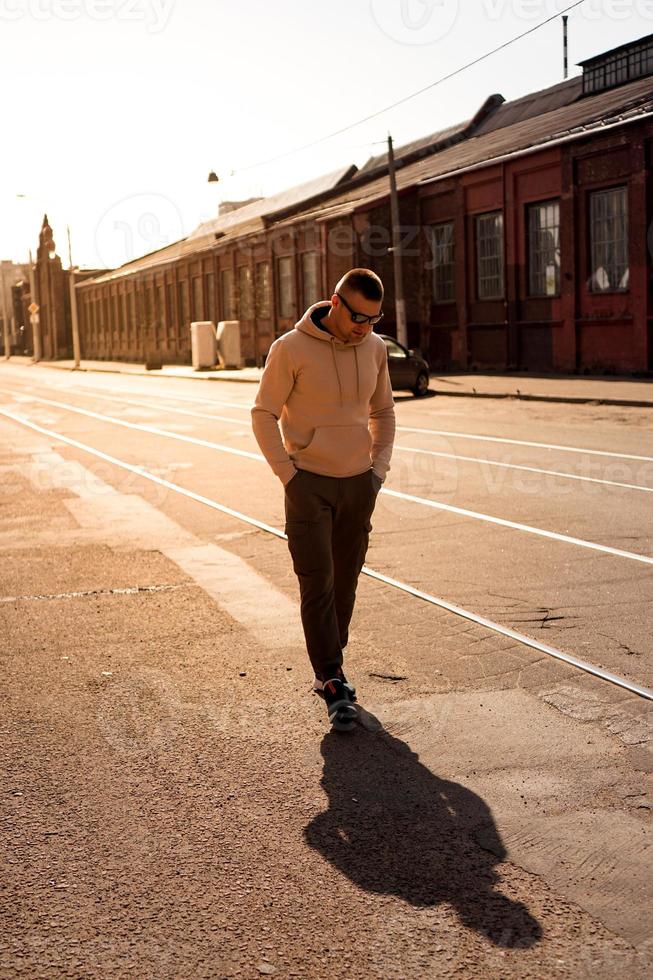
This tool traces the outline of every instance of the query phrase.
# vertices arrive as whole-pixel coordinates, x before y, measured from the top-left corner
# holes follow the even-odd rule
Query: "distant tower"
[[[37,301],[40,308],[39,313],[42,344],[42,358],[47,359],[63,358],[72,356],[69,332],[66,328],[69,321],[69,302],[66,287],[66,278],[60,258],[56,254],[56,246],[47,214],[44,214],[37,252],[35,276]]]

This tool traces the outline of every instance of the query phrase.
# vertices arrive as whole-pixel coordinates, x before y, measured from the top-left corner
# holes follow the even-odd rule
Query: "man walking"
[[[343,672],[343,650],[347,643],[359,574],[365,559],[376,497],[389,469],[395,430],[394,406],[384,341],[371,330],[382,319],[383,284],[372,270],[356,268],[343,275],[330,300],[312,305],[293,329],[277,339],[270,348],[252,412],[253,431],[266,460],[285,487],[286,532],[294,569],[299,579],[302,622],[310,660],[315,674],[314,688],[326,701],[329,720],[336,730],[352,730],[356,719],[355,690]]]

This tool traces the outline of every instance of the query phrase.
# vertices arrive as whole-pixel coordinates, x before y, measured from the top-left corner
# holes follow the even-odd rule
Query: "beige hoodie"
[[[394,405],[384,341],[372,331],[359,341],[353,339],[346,344],[316,325],[311,318],[313,311],[331,304],[327,301],[312,305],[292,330],[278,338],[271,346],[252,411],[253,431],[266,460],[285,486],[300,468],[331,477],[347,477],[360,474],[372,468],[382,480],[389,470],[395,431]]]

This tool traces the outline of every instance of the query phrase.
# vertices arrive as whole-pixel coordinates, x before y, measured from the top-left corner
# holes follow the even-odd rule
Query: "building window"
[[[206,313],[206,319],[215,323],[216,312],[215,305],[215,278],[213,273],[209,273],[205,275],[206,295],[207,306]]]
[[[650,74],[653,70],[653,43],[649,37],[644,42],[634,45],[629,45],[627,50],[622,50],[584,62],[583,81],[583,92],[587,94],[595,92]]]
[[[145,285],[143,290],[144,300],[144,305],[145,321],[144,325],[147,337],[151,339],[155,336],[154,331],[155,321],[154,316],[153,290],[149,285]]]
[[[173,346],[176,335],[175,322],[174,283],[166,283],[166,310],[167,330],[168,344]]]
[[[202,280],[200,276],[195,276],[192,281],[193,309],[193,319],[198,322],[204,319]]]
[[[433,302],[452,302],[455,297],[454,235],[454,227],[453,222],[446,222],[441,224],[430,226],[429,233],[432,256],[431,260],[433,275],[432,282]]]
[[[318,272],[318,253],[313,251],[302,254],[301,260],[302,266],[302,284],[303,302],[305,309],[319,301],[320,297],[319,279]]]
[[[251,270],[249,266],[238,266],[239,305],[241,320],[250,320],[254,318],[253,305],[253,294]]]
[[[177,310],[179,335],[182,336],[189,323],[189,293],[188,282],[185,280],[178,283],[177,290]]]
[[[528,209],[529,261],[529,295],[534,296],[557,296],[560,292],[560,213],[558,201],[550,201],[532,205]]]
[[[595,192],[590,195],[590,245],[591,265],[590,288],[591,292],[600,292],[626,290],[629,284],[628,246],[628,218],[627,213],[628,199],[626,186]]]
[[[132,342],[134,346],[136,345],[138,336],[138,328],[136,312],[135,294],[132,288],[128,295],[128,336],[132,338]]]
[[[283,318],[294,318],[295,312],[292,266],[293,261],[291,257],[280,257],[278,261],[279,307],[279,316]]]
[[[113,331],[118,342],[120,338],[120,328],[119,299],[117,293],[113,292],[111,299],[112,321]]]
[[[262,318],[268,318],[270,315],[270,267],[268,262],[262,262],[257,264],[256,269],[256,316]]]
[[[155,287],[155,305],[157,330],[161,331],[162,335],[165,331],[165,302],[164,287],[162,283],[157,283]]]
[[[119,301],[120,305],[121,328],[123,331],[126,345],[129,346],[129,316],[127,296],[124,292],[121,292]]]
[[[222,320],[232,320],[236,319],[236,315],[234,291],[234,278],[232,269],[223,269],[221,275]]]
[[[477,283],[478,299],[501,299],[504,295],[504,277],[503,214],[499,211],[476,216]]]

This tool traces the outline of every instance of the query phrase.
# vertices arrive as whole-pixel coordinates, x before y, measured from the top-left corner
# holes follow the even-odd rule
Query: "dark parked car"
[[[388,356],[389,371],[393,389],[411,389],[416,396],[423,396],[427,394],[429,387],[429,367],[427,362],[418,351],[408,350],[395,339],[386,335],[380,335],[385,342]]]

